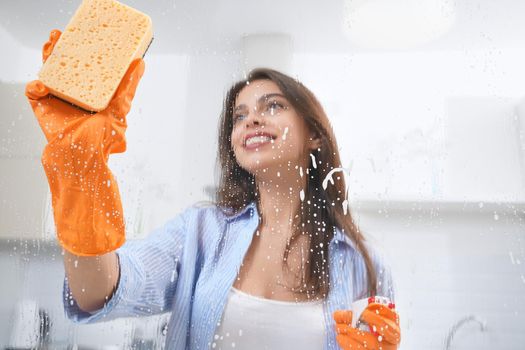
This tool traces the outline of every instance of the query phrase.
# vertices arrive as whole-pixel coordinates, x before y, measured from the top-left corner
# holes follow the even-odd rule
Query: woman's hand
[[[127,127],[126,116],[130,110],[135,91],[145,69],[144,61],[139,58],[132,62],[107,108],[100,112],[93,114],[51,95],[43,83],[37,80],[30,82],[26,85],[26,95],[48,143],[45,147],[41,158],[51,191],[54,217],[59,243],[66,249],[75,255],[88,256],[100,255],[114,250],[123,244],[125,239],[124,217],[117,183],[107,165],[109,154],[125,152],[126,148],[125,131]],[[59,30],[52,30],[49,39],[44,45],[42,54],[44,62],[51,53],[61,34]]]
[[[338,310],[334,312],[333,316],[336,323],[335,327],[337,333],[336,338],[339,345],[343,350],[354,349],[381,350],[397,350],[400,342],[400,336],[399,317],[396,311],[389,308],[383,304],[375,303],[370,303],[363,312],[360,319],[370,326],[372,333],[364,331],[351,327],[352,317],[352,311],[344,310]]]

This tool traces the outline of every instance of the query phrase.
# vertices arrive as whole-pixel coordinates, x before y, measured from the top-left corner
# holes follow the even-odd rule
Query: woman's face
[[[309,164],[309,151],[318,147],[318,142],[310,139],[314,135],[309,133],[307,125],[301,116],[297,115],[296,111],[284,96],[278,86],[272,80],[254,80],[245,86],[239,93],[236,99],[233,114],[233,128],[231,136],[231,143],[236,159],[240,166],[249,172],[256,175],[268,174],[273,178],[276,172],[282,173],[286,170],[291,170],[298,166],[302,166],[304,170]]]

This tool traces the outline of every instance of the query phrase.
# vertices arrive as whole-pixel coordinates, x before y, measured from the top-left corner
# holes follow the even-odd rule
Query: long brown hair
[[[241,167],[237,162],[231,144],[231,136],[233,128],[233,110],[237,96],[244,86],[251,81],[264,79],[273,81],[296,111],[299,116],[303,118],[310,129],[315,131],[317,137],[321,138],[321,146],[312,152],[316,165],[311,158],[306,174],[307,184],[304,199],[301,204],[298,222],[294,227],[295,231],[286,246],[283,259],[289,271],[287,256],[293,243],[302,235],[309,237],[310,248],[308,255],[309,269],[305,272],[306,279],[300,281],[299,287],[308,286],[307,288],[298,288],[297,292],[326,297],[329,291],[329,244],[337,227],[347,235],[364,258],[368,279],[368,295],[375,295],[377,290],[376,271],[364,242],[365,238],[354,221],[350,213],[343,208],[347,196],[344,176],[333,176],[333,181],[324,190],[321,183],[332,169],[342,167],[335,136],[328,118],[321,105],[312,92],[298,81],[278,71],[266,68],[258,68],[250,72],[246,79],[236,82],[227,92],[219,124],[218,153],[219,184],[215,193],[214,204],[221,208],[228,208],[236,212],[255,200],[259,207],[259,194],[254,176]]]

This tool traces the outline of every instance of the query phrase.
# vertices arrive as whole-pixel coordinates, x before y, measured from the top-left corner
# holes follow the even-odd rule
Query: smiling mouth
[[[247,138],[243,145],[244,149],[255,149],[264,146],[268,144],[273,144],[276,137],[269,135],[260,135],[248,138]]]

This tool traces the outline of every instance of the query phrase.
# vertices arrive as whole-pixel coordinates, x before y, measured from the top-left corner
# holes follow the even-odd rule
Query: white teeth
[[[248,146],[255,143],[263,143],[265,142],[272,141],[272,137],[266,136],[255,136],[246,140],[245,145]]]

